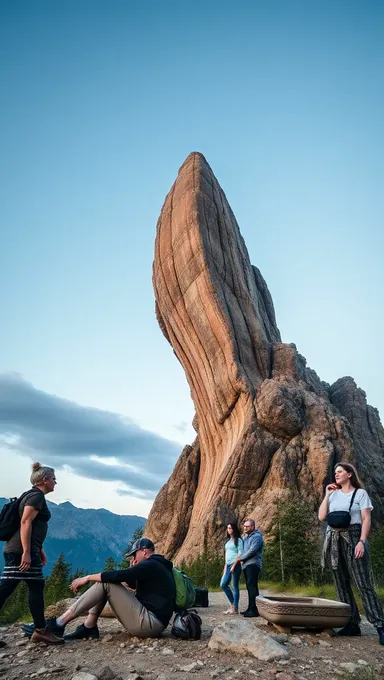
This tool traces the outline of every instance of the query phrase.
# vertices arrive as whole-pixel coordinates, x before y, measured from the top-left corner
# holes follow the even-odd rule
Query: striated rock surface
[[[269,290],[259,270],[251,265],[246,247],[229,204],[209,165],[201,154],[193,153],[186,160],[164,204],[157,227],[153,276],[158,323],[185,371],[196,410],[194,422],[197,437],[193,445],[185,447],[170,479],[158,494],[146,526],[146,533],[156,541],[158,550],[180,561],[199,555],[205,545],[212,547],[222,544],[226,522],[252,516],[262,529],[270,523],[277,494],[287,494],[293,487],[318,506],[333,465],[341,458],[356,462],[374,498],[378,517],[384,518],[384,433],[377,411],[366,405],[365,395],[350,378],[343,378],[330,387],[321,381],[292,344],[282,343]]]

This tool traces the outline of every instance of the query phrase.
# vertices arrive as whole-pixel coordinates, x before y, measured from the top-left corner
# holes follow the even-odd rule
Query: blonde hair
[[[55,476],[55,471],[53,468],[46,466],[42,466],[39,462],[35,462],[32,466],[32,473],[30,479],[31,485],[35,486],[43,482],[44,479],[49,479]]]
[[[334,474],[338,466],[343,468],[347,473],[351,474],[350,481],[352,486],[356,489],[363,489],[364,487],[359,476],[355,466],[350,463],[341,461],[334,466]]]

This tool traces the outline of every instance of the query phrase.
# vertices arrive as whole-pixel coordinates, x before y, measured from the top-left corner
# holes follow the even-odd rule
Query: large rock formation
[[[163,207],[157,227],[153,273],[157,317],[161,328],[185,371],[196,410],[194,425],[198,434],[192,446],[186,446],[168,482],[157,495],[145,531],[158,543],[156,548],[179,561],[197,556],[206,544],[210,548],[222,543],[226,522],[252,515],[262,529],[270,523],[277,494],[286,494],[294,488],[318,505],[333,465],[342,458],[357,462],[375,503],[377,517],[384,517],[384,433],[377,411],[366,405],[365,395],[350,378],[342,378],[331,387],[321,381],[292,344],[282,344],[270,294],[260,271],[251,265],[246,247],[229,204],[209,165],[200,153],[192,153],[185,161]]]

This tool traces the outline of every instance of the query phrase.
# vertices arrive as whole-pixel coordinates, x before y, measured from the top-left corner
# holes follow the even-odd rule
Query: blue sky
[[[151,276],[156,222],[165,196],[186,156],[196,149],[206,156],[229,199],[253,261],[262,271],[273,297],[283,341],[293,342],[322,379],[332,382],[343,375],[352,375],[372,404],[384,412],[382,356],[383,320],[383,86],[383,3],[376,1],[297,2],[289,0],[188,2],[51,0],[3,1],[0,6],[0,203],[1,233],[0,308],[1,314],[0,359],[3,417],[2,432],[0,496],[17,493],[25,487],[31,459],[59,455],[52,443],[58,435],[49,413],[71,414],[68,428],[83,418],[89,443],[76,470],[69,441],[63,440],[63,467],[54,500],[128,513],[147,514],[157,484],[140,482],[159,447],[166,462],[156,470],[158,485],[165,481],[184,443],[191,443],[193,408],[184,374],[156,324]],[[114,433],[94,458],[89,450],[99,429],[87,429],[99,417],[108,431],[110,417],[125,442],[123,459],[116,457]],[[36,410],[43,403],[45,422],[26,434],[25,413]],[[130,464],[136,476],[131,486],[117,467]],[[143,450],[140,465],[132,452],[142,436]],[[14,397],[11,420],[7,411],[10,379]],[[106,464],[117,471],[102,481]]]

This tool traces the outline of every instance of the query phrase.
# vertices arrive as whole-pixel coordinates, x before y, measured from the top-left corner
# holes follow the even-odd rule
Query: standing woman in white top
[[[220,585],[227,597],[230,603],[230,608],[223,613],[228,614],[234,614],[238,613],[239,595],[239,582],[241,574],[241,563],[237,563],[233,571],[230,570],[236,560],[243,550],[243,542],[240,536],[240,532],[236,523],[229,523],[227,526],[227,540],[225,544],[225,562],[223,574]],[[233,593],[230,587],[231,579],[232,581]]]
[[[328,520],[328,525],[324,544],[323,559],[324,563],[331,568],[337,592],[338,598],[351,606],[352,614],[349,623],[337,633],[342,636],[354,636],[361,635],[360,626],[360,615],[352,592],[351,581],[352,577],[360,593],[367,618],[377,629],[380,643],[384,645],[384,623],[383,610],[374,588],[369,555],[368,540],[371,524],[371,511],[373,507],[366,491],[363,487],[355,467],[349,463],[341,462],[335,466],[334,471],[335,482],[330,484],[326,488],[325,496],[320,506],[318,516],[321,521]],[[337,511],[350,512],[350,525],[345,528],[335,528],[331,526],[336,522],[328,515]]]

